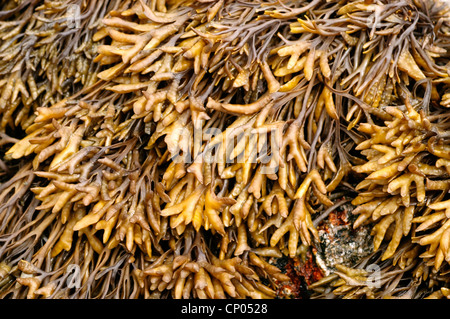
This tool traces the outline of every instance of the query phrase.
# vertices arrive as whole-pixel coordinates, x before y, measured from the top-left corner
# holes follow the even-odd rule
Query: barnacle
[[[448,52],[449,42],[448,7],[436,1],[288,1],[278,2],[137,0],[69,1],[23,1],[2,2],[0,14],[0,151],[0,297],[11,298],[276,298],[293,276],[276,265],[276,260],[315,256],[323,273],[307,284],[312,298],[448,297],[450,225],[449,87]],[[351,228],[370,227],[373,238],[373,253],[350,264],[320,265],[320,236],[317,227],[348,201],[353,205]],[[377,265],[376,282],[366,266]]]

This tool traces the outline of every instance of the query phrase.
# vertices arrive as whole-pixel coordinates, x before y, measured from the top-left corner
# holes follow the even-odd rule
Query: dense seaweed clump
[[[450,19],[448,4],[430,0],[288,1],[171,0],[63,0],[59,1],[9,0],[0,4],[0,298],[444,298],[450,296]],[[337,247],[345,250],[337,257]]]

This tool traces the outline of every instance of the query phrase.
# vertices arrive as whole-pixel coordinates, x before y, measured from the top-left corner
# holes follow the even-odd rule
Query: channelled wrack
[[[426,0],[400,2],[387,0],[333,1],[317,0],[305,1],[155,0],[47,1],[13,0],[0,3],[0,297],[5,298],[441,298],[449,296],[450,228],[450,59],[450,9],[445,2]],[[330,231],[324,240],[325,225],[345,225],[345,249],[364,245],[364,255],[349,251],[342,258],[325,254],[335,251]]]

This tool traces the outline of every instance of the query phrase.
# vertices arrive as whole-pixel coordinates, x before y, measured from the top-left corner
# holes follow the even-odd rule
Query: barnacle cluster
[[[1,298],[274,298],[290,278],[273,260],[303,256],[319,248],[318,225],[343,203],[352,203],[353,228],[370,227],[373,238],[373,252],[352,265],[337,264],[324,270],[323,277],[307,286],[312,298],[443,298],[449,296],[450,230],[450,59],[450,7],[438,1],[345,0],[271,1],[193,0],[68,0],[54,1],[8,0],[0,4],[0,143],[1,147],[0,224],[0,294]]]

